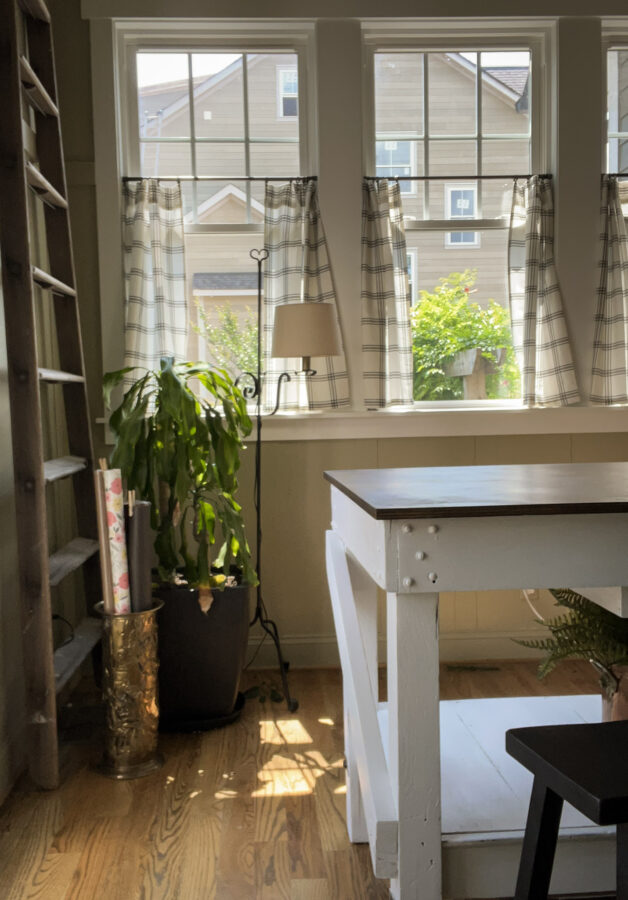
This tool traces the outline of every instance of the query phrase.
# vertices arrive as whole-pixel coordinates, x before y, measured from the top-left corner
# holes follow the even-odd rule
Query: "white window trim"
[[[411,307],[415,306],[417,302],[418,279],[418,252],[416,248],[407,248],[407,254],[410,264],[410,280],[412,288],[411,303]]]
[[[444,184],[444,207],[446,214],[446,218],[456,221],[465,221],[471,219],[475,219],[475,216],[465,216],[455,217],[451,215],[451,192],[458,189],[472,190],[474,194],[474,210],[477,211],[477,185],[473,182],[452,182]],[[481,248],[481,232],[475,231],[473,242],[463,243],[459,243],[451,241],[451,236],[452,232],[446,232],[444,246],[448,249],[455,249],[460,250],[477,248]],[[468,229],[456,229],[457,233]]]
[[[276,86],[277,108],[277,119],[298,120],[299,116],[299,93],[297,89],[297,94],[286,93],[283,89],[282,82],[282,73],[295,71],[295,67],[287,65],[276,65]],[[296,97],[297,101],[297,114],[294,116],[285,116],[283,110],[283,97]],[[298,67],[296,67],[297,75],[297,84],[299,74]]]

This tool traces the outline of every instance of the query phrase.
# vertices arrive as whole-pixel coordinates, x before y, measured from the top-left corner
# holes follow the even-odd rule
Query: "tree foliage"
[[[477,277],[477,270],[465,270],[461,273],[455,272],[441,279],[432,292],[420,290],[418,302],[411,311],[414,371],[414,400],[440,400],[459,399],[463,397],[463,378],[446,376],[445,367],[461,351],[478,348],[487,359],[497,362],[497,351],[503,349],[505,353],[497,374],[487,376],[487,397],[492,398],[507,398],[520,396],[520,378],[514,352],[508,311],[493,299],[484,307],[470,300]]]
[[[214,308],[217,317],[210,316],[201,303],[196,301],[199,312],[200,324],[192,327],[205,341],[212,360],[217,367],[224,369],[235,379],[243,372],[256,373],[258,353],[258,330],[257,317],[249,307],[239,313],[228,304],[218,305]]]
[[[243,439],[250,433],[252,427],[243,395],[226,372],[201,363],[175,363],[169,358],[162,358],[159,370],[142,370],[111,414],[109,423],[116,442],[110,460],[112,466],[120,468],[129,488],[136,491],[139,499],[151,501],[153,525],[157,532],[155,544],[161,580],[176,581],[181,568],[189,585],[205,592],[224,583],[232,564],[241,569],[243,580],[254,585],[257,581],[244,529],[240,506],[235,499]],[[137,369],[128,368],[106,374],[104,382],[105,404],[109,406],[111,391]],[[196,545],[195,554],[188,545],[186,533],[190,526]],[[212,557],[211,549],[219,532],[222,541],[219,551]],[[202,400],[192,389],[190,381],[200,384]],[[220,568],[224,574],[216,575],[213,568]]]
[[[543,639],[516,641],[521,645],[542,651],[547,655],[538,668],[538,677],[543,678],[553,670],[559,661],[569,658],[588,659],[598,672],[601,686],[610,698],[617,689],[618,679],[613,670],[614,666],[628,664],[628,620],[615,615],[583,596],[569,589],[551,589],[551,593],[557,602],[557,606],[566,608],[568,612],[549,619],[541,619],[542,624],[548,628],[551,636]]]

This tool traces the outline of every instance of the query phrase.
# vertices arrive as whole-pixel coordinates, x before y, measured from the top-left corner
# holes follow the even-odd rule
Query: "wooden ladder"
[[[0,241],[12,431],[18,559],[26,698],[26,744],[29,773],[36,786],[53,789],[59,782],[56,698],[99,640],[100,626],[97,618],[88,616],[74,629],[74,638],[54,653],[53,647],[51,588],[82,565],[88,610],[99,598],[97,523],[93,479],[93,457],[71,239],[50,19],[44,0],[4,0],[0,5],[0,83],[3,87],[3,124],[0,130]],[[50,556],[49,517],[55,513],[47,485],[64,478],[72,478],[78,536]],[[62,385],[68,454],[56,459],[45,459],[42,409],[46,409],[48,385]],[[55,322],[58,368],[46,368],[38,357],[37,322],[45,292],[49,292]],[[38,204],[44,203],[44,228],[49,272],[34,265],[35,244],[33,236],[41,217]]]

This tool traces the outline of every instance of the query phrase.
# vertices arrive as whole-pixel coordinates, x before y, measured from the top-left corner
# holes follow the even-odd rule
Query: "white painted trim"
[[[461,662],[487,660],[540,659],[542,655],[537,651],[516,644],[514,639],[529,640],[540,637],[537,631],[493,631],[449,632],[441,633],[439,642],[441,662]],[[326,633],[313,634],[289,633],[281,635],[282,651],[291,668],[338,668],[340,664],[336,634]],[[250,668],[255,669],[275,668],[277,664],[276,650],[272,641],[266,639]],[[249,637],[247,659],[251,659],[257,649],[261,638],[254,633]],[[383,636],[378,637],[378,659],[382,665],[386,660],[386,642]]]

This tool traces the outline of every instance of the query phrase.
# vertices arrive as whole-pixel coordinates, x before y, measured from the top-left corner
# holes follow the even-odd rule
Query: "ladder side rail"
[[[0,3],[0,83],[5,85],[3,126],[0,130],[0,239],[8,362],[8,373],[14,465],[16,524],[24,670],[26,693],[26,750],[30,775],[37,786],[50,789],[58,786],[58,754],[52,629],[41,415],[29,242],[27,184],[25,179],[18,49],[18,20],[15,3]]]
[[[78,529],[81,537],[97,539],[97,519],[92,475],[94,458],[86,383],[66,383],[63,389],[70,454],[86,458],[89,463],[86,470],[73,478]],[[78,299],[56,295],[54,305],[61,369],[70,372],[84,374],[85,368]],[[46,205],[44,212],[51,274],[69,286],[76,288],[75,271],[71,238],[69,210]],[[62,132],[59,118],[37,114],[36,126],[36,146],[40,169],[55,188],[68,200],[67,186],[62,148]],[[58,96],[54,60],[52,26],[44,21],[27,18],[27,35],[31,64],[57,105]],[[85,582],[88,604],[96,603],[100,598],[100,580],[98,574],[98,559],[92,559],[85,566]]]

